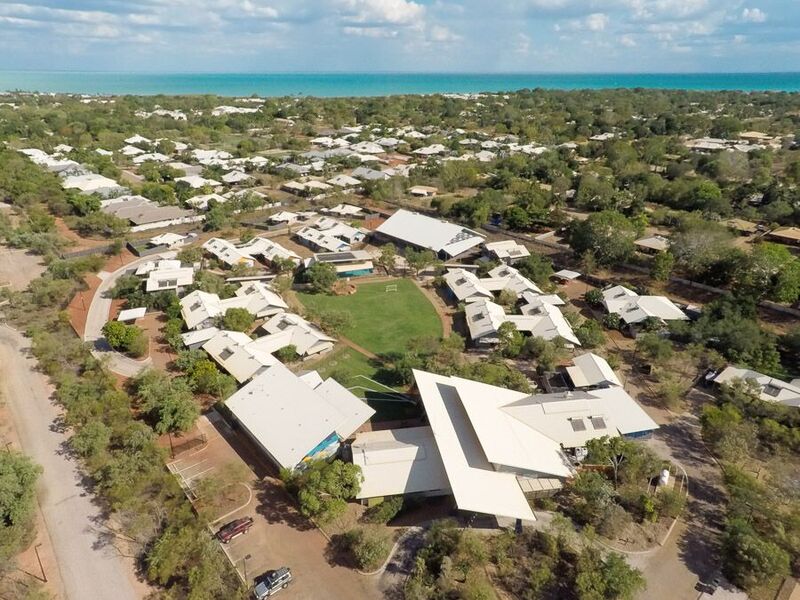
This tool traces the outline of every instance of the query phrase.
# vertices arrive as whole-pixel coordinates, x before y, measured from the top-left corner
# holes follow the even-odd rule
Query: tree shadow
[[[309,531],[315,528],[314,524],[300,513],[294,501],[289,494],[279,483],[274,480],[268,478],[261,481],[255,486],[256,506],[256,512],[260,515],[270,524],[283,524],[299,531]]]

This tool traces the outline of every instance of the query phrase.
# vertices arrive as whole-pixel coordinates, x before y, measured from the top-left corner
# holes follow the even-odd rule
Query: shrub
[[[603,294],[601,290],[597,289],[592,289],[587,291],[584,295],[585,301],[591,306],[597,307],[602,305],[603,301]]]
[[[608,538],[614,538],[621,534],[632,520],[628,512],[620,505],[614,503],[609,505],[599,524],[597,529],[599,533]]]
[[[677,517],[683,510],[685,503],[685,496],[675,489],[660,489],[656,499],[657,508],[660,513],[668,517],[673,518]]]
[[[397,516],[403,507],[403,496],[394,496],[384,500],[379,504],[368,509],[363,516],[364,521],[371,523],[382,524],[387,523]]]
[[[344,541],[347,548],[359,569],[365,571],[371,571],[378,568],[385,560],[391,549],[390,541],[386,533],[373,529],[357,528],[345,533]]]

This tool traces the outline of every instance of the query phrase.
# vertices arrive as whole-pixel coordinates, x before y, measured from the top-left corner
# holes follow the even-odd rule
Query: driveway
[[[688,396],[693,410],[679,416],[671,423],[663,425],[648,443],[661,456],[670,457],[683,466],[689,476],[689,497],[685,511],[666,544],[654,553],[645,557],[633,557],[630,562],[643,570],[648,583],[647,589],[638,597],[642,600],[651,599],[695,600],[699,594],[694,587],[698,580],[709,581],[719,570],[720,535],[724,522],[724,509],[726,494],[720,469],[707,451],[702,441],[699,419],[694,415],[705,400],[710,400],[709,396],[693,388]]]
[[[132,377],[153,363],[150,358],[139,361],[127,357],[113,350],[105,339],[102,333],[102,328],[108,320],[112,304],[112,300],[108,293],[113,288],[120,277],[135,270],[141,264],[154,260],[175,258],[176,252],[167,252],[138,259],[111,273],[102,272],[97,275],[103,281],[98,287],[92,300],[87,314],[84,341],[93,343],[94,347],[92,351],[93,355],[99,359],[106,360],[109,370],[125,377]]]
[[[8,404],[23,451],[44,468],[38,491],[38,498],[44,520],[51,539],[63,587],[63,596],[70,600],[133,600],[145,596],[145,590],[134,582],[133,565],[100,540],[104,524],[100,511],[83,485],[83,476],[78,465],[66,451],[68,436],[61,425],[61,410],[50,400],[53,390],[46,377],[36,370],[36,361],[29,354],[29,340],[3,324],[0,328],[0,391]]]
[[[199,478],[235,461],[245,461],[254,473],[250,483],[254,495],[246,506],[239,508],[212,525],[214,531],[227,521],[250,515],[255,521],[248,534],[240,536],[222,547],[247,584],[252,584],[253,578],[267,570],[287,566],[293,570],[294,582],[290,588],[278,596],[287,600],[317,600],[323,597],[330,600],[376,599],[382,597],[378,584],[378,577],[362,576],[353,570],[340,565],[329,554],[328,541],[318,528],[301,515],[280,482],[272,476],[272,468],[244,436],[234,431],[215,413],[210,413],[210,418],[202,417],[198,423],[199,430],[206,436],[207,444],[204,448],[186,453],[170,464],[170,469],[186,481],[195,481]]]

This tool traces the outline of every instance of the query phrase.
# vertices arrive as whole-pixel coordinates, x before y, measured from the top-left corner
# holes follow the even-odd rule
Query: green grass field
[[[343,335],[364,348],[379,355],[388,353],[405,351],[408,341],[413,338],[423,336],[442,336],[441,322],[433,306],[424,294],[409,280],[399,279],[394,281],[359,285],[356,293],[349,296],[332,296],[298,293],[299,300],[307,307],[318,310],[337,310],[349,312],[353,318],[353,325],[342,332]],[[387,285],[397,285],[397,292],[386,292]]]
[[[355,395],[365,400],[376,412],[371,421],[376,422],[391,421],[419,417],[420,409],[417,405],[398,401],[398,397],[391,391],[396,388],[386,387],[380,376],[380,367],[375,361],[348,347],[337,349],[314,367],[324,379],[332,377],[348,389]]]

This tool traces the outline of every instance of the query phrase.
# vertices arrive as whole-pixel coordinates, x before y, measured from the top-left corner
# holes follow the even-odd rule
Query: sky
[[[382,71],[431,72],[719,72],[800,71],[800,0],[32,0],[0,0],[0,70],[52,70],[178,72],[363,72]]]

